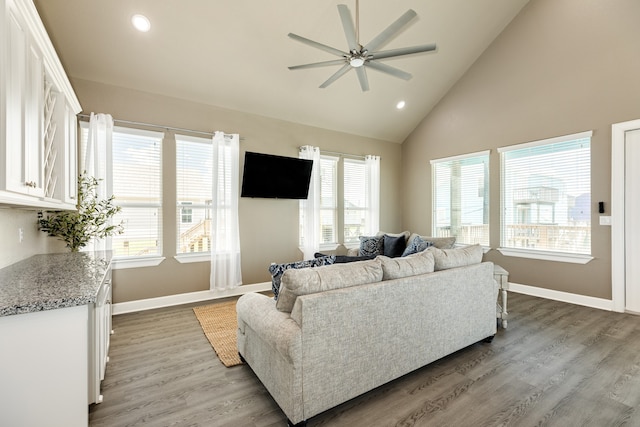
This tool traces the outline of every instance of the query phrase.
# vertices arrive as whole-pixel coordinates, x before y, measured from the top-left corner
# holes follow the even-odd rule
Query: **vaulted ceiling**
[[[288,121],[401,143],[528,2],[524,0],[361,0],[359,7],[360,42],[364,45],[410,8],[419,15],[385,46],[384,50],[431,43],[437,44],[437,51],[384,60],[387,64],[413,74],[408,82],[368,68],[370,91],[362,92],[355,73],[351,71],[325,89],[317,88],[341,66],[336,66],[290,71],[287,66],[337,59],[333,55],[291,39],[286,35],[291,32],[341,50],[348,50],[337,7],[339,3],[346,4],[355,18],[355,0],[322,1],[279,0],[274,2],[249,0],[118,0],[98,1],[76,0],[35,0],[36,6],[69,76],[188,100]],[[133,14],[144,14],[151,22],[151,31],[139,33],[130,25]],[[404,110],[395,109],[399,100],[407,102]]]

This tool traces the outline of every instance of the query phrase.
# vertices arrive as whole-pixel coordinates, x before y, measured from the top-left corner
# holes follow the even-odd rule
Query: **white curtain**
[[[212,229],[210,290],[220,290],[234,288],[242,284],[238,210],[239,188],[239,134],[226,135],[222,132],[215,132],[213,139],[213,163],[214,171],[212,178],[212,212],[211,219]]]
[[[319,252],[320,242],[320,232],[321,228],[320,221],[320,187],[321,183],[320,174],[320,148],[311,146],[300,147],[299,158],[304,159],[313,160],[312,172],[308,195],[308,199],[300,201],[300,208],[303,219],[302,230],[303,239],[302,248],[304,259],[313,259],[316,252]]]
[[[367,208],[366,221],[366,226],[365,235],[375,235],[379,230],[380,193],[380,156],[368,155],[365,157],[366,191],[366,204]]]
[[[112,194],[112,186],[107,173],[111,160],[111,156],[112,136],[114,123],[111,115],[102,113],[96,114],[92,112],[90,117],[87,142],[83,154],[80,158],[81,164],[80,173],[98,179],[98,185],[96,189],[98,198],[105,199]],[[97,251],[110,249],[110,238],[104,239],[94,239],[93,245],[89,244],[82,250],[90,250]]]

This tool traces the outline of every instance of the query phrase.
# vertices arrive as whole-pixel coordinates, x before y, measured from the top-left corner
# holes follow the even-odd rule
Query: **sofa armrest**
[[[256,293],[246,293],[239,298],[236,306],[238,325],[238,335],[246,335],[248,327],[265,342],[268,343],[289,361],[296,361],[299,357],[301,349],[301,330],[298,324],[291,318],[289,313],[278,311],[274,299],[265,295]],[[240,353],[244,355],[243,349],[239,348]],[[238,344],[244,341],[239,339]]]

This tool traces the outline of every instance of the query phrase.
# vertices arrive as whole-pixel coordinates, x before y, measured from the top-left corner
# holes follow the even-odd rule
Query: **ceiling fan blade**
[[[412,54],[425,52],[432,51],[436,49],[436,44],[427,44],[429,45],[424,45],[402,48],[393,49],[389,50],[370,53],[369,56],[370,59],[378,59],[389,58],[404,55],[408,55]]]
[[[350,52],[354,50],[358,51],[360,47],[357,42],[356,33],[351,15],[349,10],[346,5],[342,4],[338,4],[338,9],[347,41]]]
[[[327,87],[334,82],[339,78],[342,76],[352,68],[349,64],[346,64],[342,67],[327,80],[321,85],[318,87],[322,88],[326,88]]]
[[[358,79],[359,80],[362,91],[365,92],[369,90],[369,85],[367,76],[366,71],[364,66],[359,67],[355,68],[357,73]]]
[[[293,39],[301,42],[316,48],[338,56],[344,56],[344,57],[348,56],[348,53],[339,50],[329,46],[322,44],[292,33],[289,33],[288,36]]]
[[[386,64],[373,61],[366,62],[366,66],[371,68],[396,77],[406,80],[413,78],[411,74],[397,68],[390,66]]]
[[[291,70],[314,68],[327,66],[334,65],[338,65],[345,64],[346,59],[336,59],[338,60],[333,60],[314,63],[299,65],[293,66],[289,66],[288,69]]]
[[[374,51],[378,48],[386,43],[394,36],[410,21],[418,14],[414,10],[410,9],[379,34],[364,47],[364,49],[370,52]]]

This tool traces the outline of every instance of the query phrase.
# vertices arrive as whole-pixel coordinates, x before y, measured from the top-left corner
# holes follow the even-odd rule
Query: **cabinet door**
[[[40,197],[44,196],[43,181],[43,156],[42,133],[43,109],[43,54],[27,30],[24,22],[10,0],[7,4],[6,16],[7,26],[6,48],[9,60],[6,65],[5,96],[6,131],[5,136],[4,159],[6,170],[4,179],[6,190],[28,195]]]

